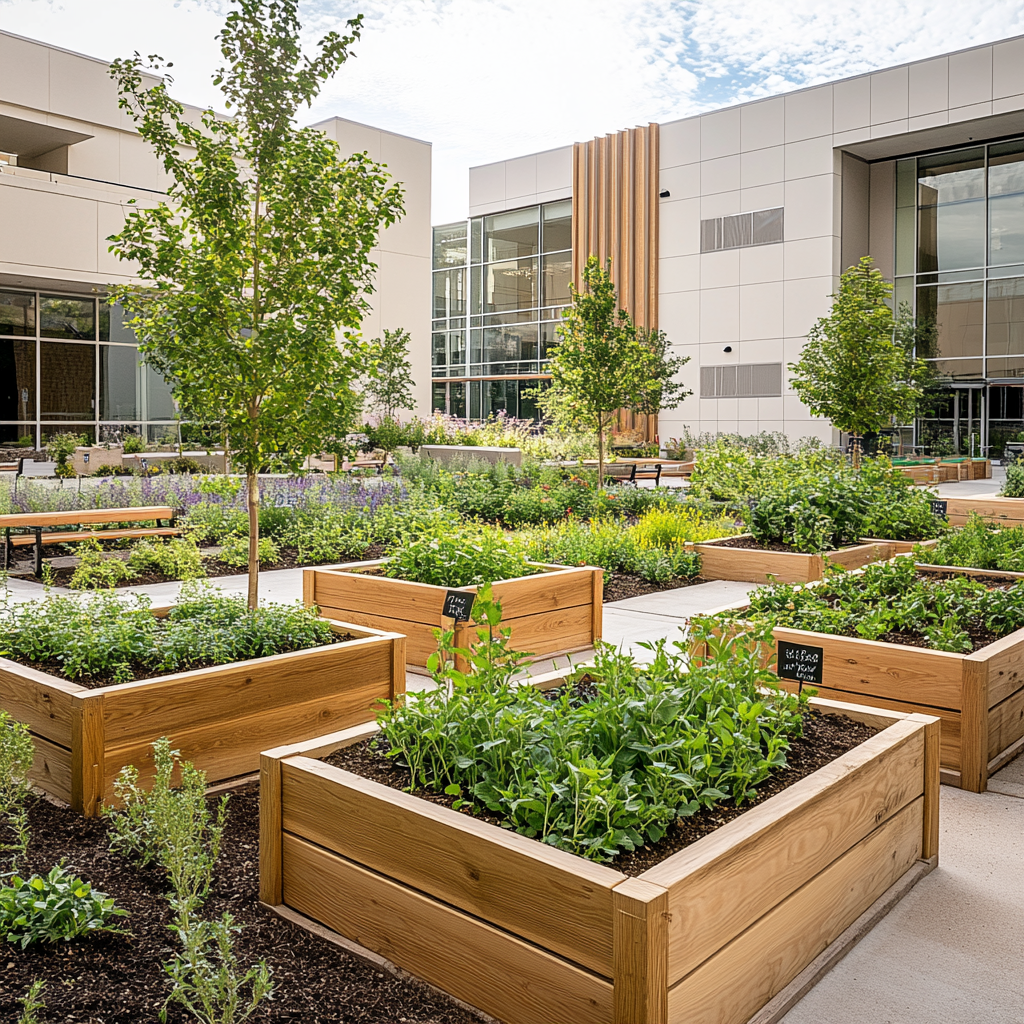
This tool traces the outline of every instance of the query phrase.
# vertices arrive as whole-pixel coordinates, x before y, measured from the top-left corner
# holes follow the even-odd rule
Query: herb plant
[[[26,880],[16,875],[0,888],[0,935],[24,948],[33,943],[67,941],[92,932],[102,931],[124,934],[124,930],[112,922],[115,918],[127,916],[127,911],[117,907],[113,899],[93,889],[90,885],[58,863],[44,876],[34,875]]]
[[[388,577],[447,587],[461,587],[536,574],[537,568],[529,564],[524,554],[497,530],[484,528],[470,529],[464,528],[460,530],[442,529],[426,531],[392,549],[383,570]]]
[[[40,1011],[45,1009],[45,1002],[41,996],[46,986],[42,979],[35,979],[31,984],[25,996],[18,1000],[23,1008],[17,1024],[41,1024],[41,1020],[38,1015]]]
[[[178,602],[162,620],[153,616],[143,596],[133,607],[109,592],[75,598],[56,596],[11,607],[0,624],[0,643],[13,657],[54,666],[68,679],[112,679],[117,682],[152,673],[179,671],[198,666],[223,664],[334,643],[331,627],[312,610],[298,606],[270,605],[250,613],[240,598],[224,595],[195,581],[182,587]]]
[[[663,640],[653,645],[651,664],[639,664],[607,643],[599,646],[594,666],[579,670],[565,686],[549,695],[512,680],[516,660],[508,651],[506,630],[493,640],[495,608],[486,606],[473,612],[486,626],[471,671],[464,674],[450,670],[450,636],[441,633],[439,653],[430,664],[438,686],[385,709],[380,718],[381,749],[410,770],[413,785],[442,790],[470,808],[486,808],[520,833],[598,861],[661,839],[674,820],[723,801],[746,802],[773,769],[784,765],[789,741],[801,733],[803,702],[808,699],[779,692],[774,674],[763,667],[749,636],[722,640],[709,631],[698,636],[714,647],[716,661],[690,666],[679,642],[671,652]]]
[[[185,581],[206,577],[206,573],[201,553],[194,539],[189,536],[171,538],[166,541],[156,539],[139,541],[133,548],[127,566],[136,573],[156,570],[173,579]]]
[[[719,620],[732,623],[751,622],[766,628],[779,626],[835,635],[856,636],[871,640],[903,638],[938,650],[965,653],[975,648],[975,637],[987,643],[1024,626],[1024,581],[1006,589],[991,589],[975,578],[960,576],[943,580],[920,574],[910,558],[896,558],[892,562],[869,565],[862,572],[848,573],[832,566],[823,583],[815,586],[781,585],[755,590],[745,611],[725,613]]]
[[[988,523],[974,512],[963,527],[947,531],[933,549],[915,548],[916,561],[934,564],[1016,572],[1024,571],[1024,526],[1002,527]]]
[[[247,565],[249,557],[249,537],[236,533],[222,540],[222,548],[217,557],[226,564],[242,567]],[[271,536],[261,536],[258,542],[258,557],[261,564],[276,562],[280,556],[280,546]]]
[[[9,835],[0,834],[0,853],[9,855],[15,867],[26,852],[29,840],[27,804],[32,788],[27,776],[33,763],[34,747],[28,726],[13,719],[7,712],[0,710],[0,821]]]
[[[116,557],[109,557],[102,549],[97,540],[93,538],[78,545],[76,552],[79,562],[70,580],[70,589],[81,590],[104,589],[117,586],[133,578],[136,574],[126,562]]]

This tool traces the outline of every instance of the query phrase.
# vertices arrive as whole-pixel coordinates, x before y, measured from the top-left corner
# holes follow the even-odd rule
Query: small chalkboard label
[[[823,647],[780,641],[778,645],[778,654],[777,665],[779,678],[799,682],[801,686],[805,684],[821,686],[823,678]]]
[[[931,511],[934,516],[943,518],[947,517],[948,502],[946,500],[932,499],[930,502]]]
[[[457,621],[469,621],[475,597],[474,593],[458,590],[448,590],[446,596],[442,614]]]

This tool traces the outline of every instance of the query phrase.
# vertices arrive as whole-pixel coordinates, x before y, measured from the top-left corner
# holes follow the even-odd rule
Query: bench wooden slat
[[[132,508],[80,510],[64,512],[24,513],[0,515],[0,528],[35,528],[116,522],[131,522],[173,518],[177,514],[175,508],[168,506],[151,506]]]
[[[42,534],[44,545],[84,540],[94,538],[102,540],[151,536],[169,536],[181,534],[180,529],[167,527],[154,527],[152,528],[137,528],[109,529],[98,531],[60,532],[50,532]],[[10,537],[10,543],[12,547],[35,545],[35,534],[20,534]]]

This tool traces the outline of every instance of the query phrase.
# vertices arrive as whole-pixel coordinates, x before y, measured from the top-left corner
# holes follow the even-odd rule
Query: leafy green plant
[[[117,557],[108,557],[95,538],[78,544],[77,553],[80,562],[75,568],[69,583],[72,590],[91,590],[115,587],[133,578],[135,574],[130,564]]]
[[[129,433],[124,436],[122,447],[124,454],[140,454],[146,452],[146,443],[141,434]]]
[[[249,560],[249,537],[244,535],[236,534],[221,539],[222,548],[216,558],[228,565],[243,566],[247,565]],[[261,564],[275,563],[280,556],[280,545],[270,536],[261,536],[258,541],[258,557]]]
[[[156,539],[139,541],[133,548],[127,564],[129,569],[136,573],[155,570],[173,579],[184,581],[202,578],[206,573],[201,553],[194,539],[190,536],[184,536],[169,539],[165,541]]]
[[[655,508],[644,513],[631,531],[641,547],[655,547],[665,549],[676,549],[688,542],[694,543],[731,535],[739,532],[733,519],[713,514],[709,515],[700,509],[680,506]]]
[[[19,436],[17,444],[22,448],[34,448],[35,440],[33,435],[30,434]]]
[[[74,454],[77,447],[88,443],[88,438],[83,435],[72,432],[61,432],[49,436],[45,441],[44,448],[48,458],[56,463],[56,472],[58,476],[75,476],[74,471],[68,461]],[[61,470],[70,470],[62,474]]]
[[[514,682],[515,660],[508,650],[506,631],[498,629],[501,611],[491,604],[475,611],[482,642],[493,645],[490,655],[477,649],[472,669],[464,675],[448,668],[450,636],[441,633],[438,653],[430,662],[437,686],[389,707],[380,715],[380,750],[410,770],[413,783],[453,795],[458,806],[486,808],[518,832],[599,861],[661,839],[674,820],[726,800],[744,803],[773,769],[783,765],[790,739],[801,734],[805,697],[781,693],[773,673],[762,666],[754,642],[765,634],[725,639],[698,625],[695,639],[712,647],[714,658],[692,666],[679,642],[671,652],[663,640],[651,646],[652,660],[644,665],[606,643],[599,646],[594,665],[574,672],[566,685],[549,694]]]
[[[124,934],[124,930],[113,923],[113,919],[127,916],[127,911],[117,907],[113,899],[93,889],[90,885],[58,863],[44,876],[34,875],[27,879],[14,875],[0,890],[0,935],[24,948],[35,942],[51,943],[71,940],[89,933],[102,931]]]
[[[23,1009],[16,1024],[42,1024],[38,1013],[45,1008],[45,1002],[42,997],[45,986],[45,982],[40,979],[35,979],[31,984],[25,996],[18,1000]]]
[[[914,556],[917,561],[932,564],[1017,572],[1024,571],[1024,526],[1004,527],[988,523],[975,513],[971,513],[963,527],[949,530],[940,538],[937,545],[930,549],[919,547],[915,548]]]
[[[529,564],[524,554],[499,531],[483,528],[475,530],[464,528],[460,530],[439,529],[422,533],[392,549],[383,570],[388,577],[446,587],[461,587],[536,574],[537,568]]]
[[[1016,461],[1006,467],[1006,474],[1003,486],[999,494],[1006,497],[1020,498],[1024,497],[1024,462]]]
[[[241,598],[223,595],[197,580],[183,586],[178,601],[164,618],[156,618],[148,609],[148,599],[141,597],[134,606],[120,600],[114,592],[102,592],[78,598],[53,595],[47,600],[16,605],[0,623],[0,643],[13,657],[60,667],[60,673],[68,679],[105,679],[124,674],[178,671],[195,666],[223,664],[334,643],[335,637],[326,621],[317,617],[315,610],[293,605],[270,605],[250,613]]]
[[[11,839],[5,838],[0,844],[0,852],[10,856],[15,867],[26,853],[29,841],[29,829],[27,805],[31,790],[28,774],[33,763],[34,747],[28,726],[13,719],[7,712],[0,710],[0,820],[11,834]]]
[[[719,621],[733,624],[751,622],[765,628],[779,626],[829,634],[881,639],[895,634],[932,648],[960,653],[974,649],[970,637],[987,634],[994,640],[1024,626],[1024,581],[1007,588],[991,588],[967,575],[941,580],[918,572],[912,559],[899,557],[891,562],[869,565],[862,572],[848,573],[836,567],[827,568],[825,581],[815,586],[778,585],[755,590],[745,611],[724,613]]]

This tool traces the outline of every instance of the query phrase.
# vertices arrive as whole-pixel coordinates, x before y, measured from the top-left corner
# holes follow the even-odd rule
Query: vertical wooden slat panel
[[[658,209],[659,126],[654,123],[574,145],[573,192],[573,278],[576,289],[582,288],[582,271],[588,256],[596,254],[602,265],[610,258],[620,306],[629,312],[637,324],[652,328],[658,327],[658,268],[659,246]],[[643,429],[649,440],[657,434],[657,416],[634,415],[623,409],[618,416],[619,429]]]

